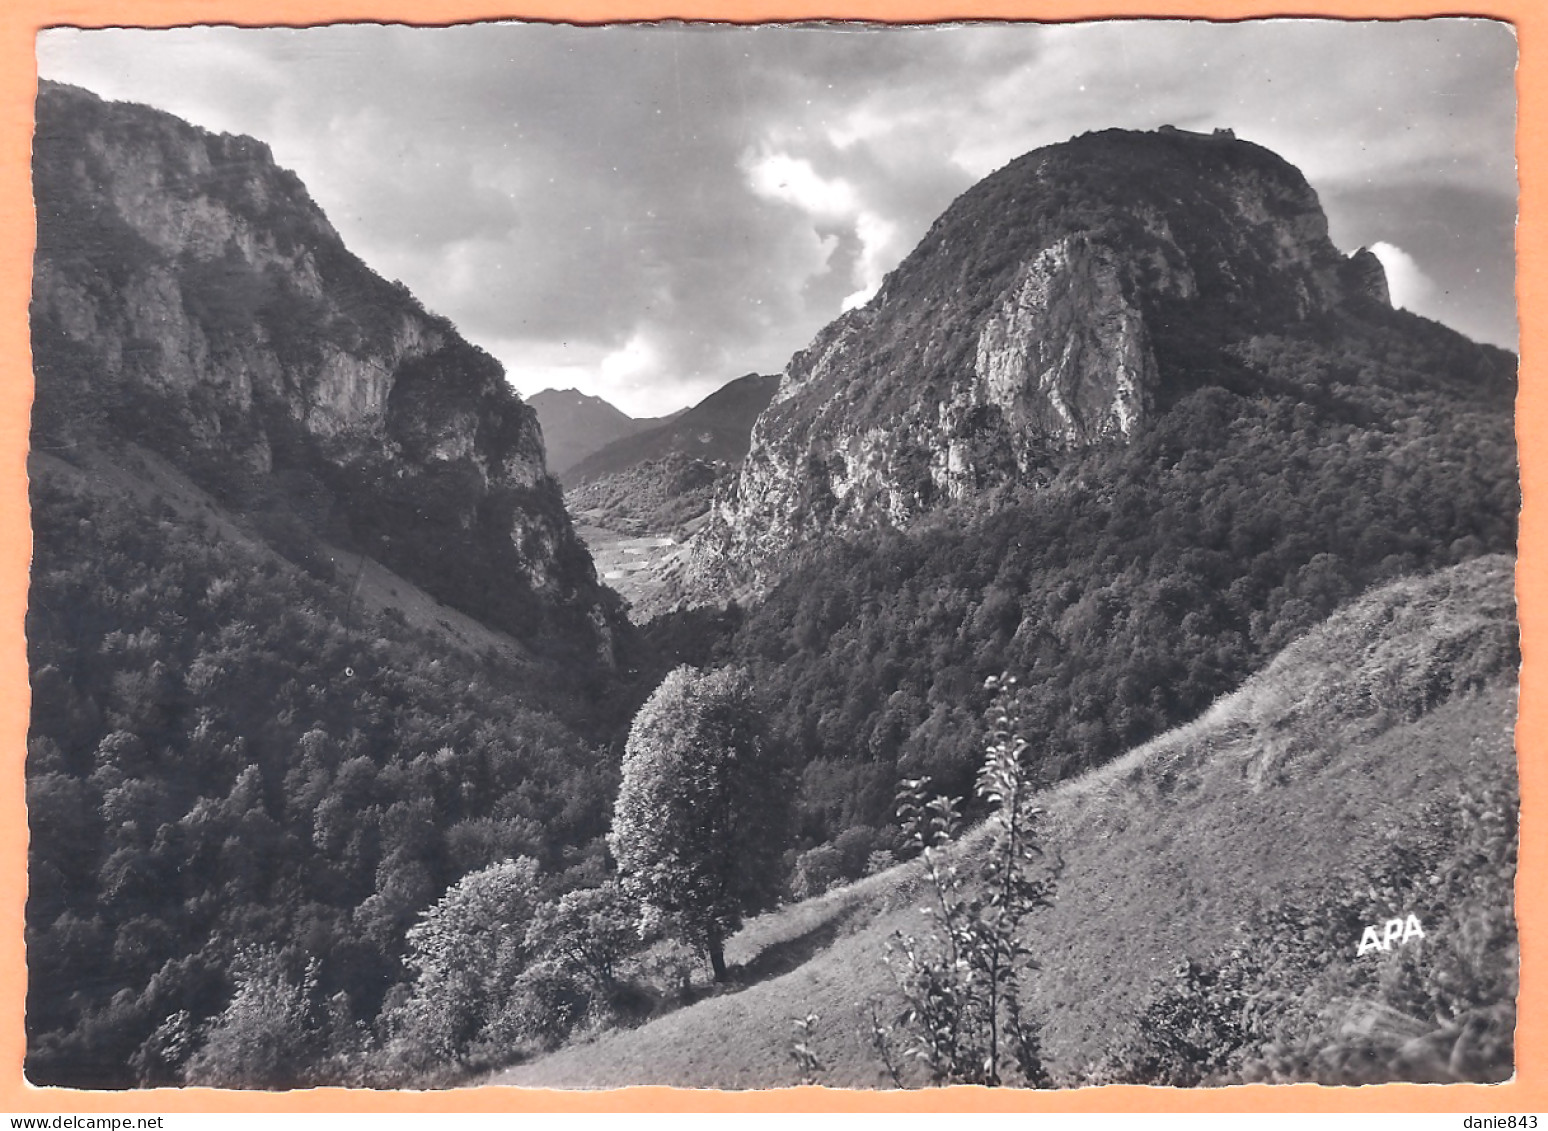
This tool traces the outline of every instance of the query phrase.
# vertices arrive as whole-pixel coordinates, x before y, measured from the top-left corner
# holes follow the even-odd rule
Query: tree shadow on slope
[[[864,928],[879,915],[911,900],[915,894],[912,867],[886,877],[869,877],[846,889],[836,889],[803,904],[790,905],[777,912],[769,926],[770,938],[766,941],[745,940],[750,957],[730,963],[728,991],[732,992],[778,978],[795,971],[830,948],[835,942]],[[762,934],[757,923],[750,924],[745,934]]]
[[[728,972],[730,984],[737,989],[743,988],[780,977],[797,969],[827,949],[844,933],[843,928],[852,916],[852,912],[845,912],[834,918],[817,924],[797,935],[765,946],[751,959],[743,964],[732,966]]]

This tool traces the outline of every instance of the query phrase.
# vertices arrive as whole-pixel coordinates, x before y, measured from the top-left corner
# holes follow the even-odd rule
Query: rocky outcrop
[[[1155,133],[1101,132],[1027,154],[968,191],[941,217],[868,305],[841,316],[790,361],[770,408],[759,418],[742,472],[698,542],[691,575],[712,584],[760,588],[772,578],[782,554],[814,539],[880,524],[904,526],[936,507],[979,497],[1000,483],[1043,474],[1070,451],[1127,440],[1163,402],[1194,381],[1236,342],[1373,300],[1387,301],[1380,263],[1367,251],[1347,259],[1333,246],[1316,195],[1296,169],[1269,152],[1220,130],[1210,136],[1168,128]]]
[[[574,532],[546,463],[537,417],[508,386],[498,362],[462,339],[448,321],[427,312],[402,285],[382,280],[349,252],[295,175],[276,166],[266,146],[249,138],[213,135],[143,106],[107,103],[80,89],[45,83],[40,88],[34,167],[38,225],[32,316],[37,391],[33,441],[61,448],[90,437],[117,436],[158,450],[238,504],[280,497],[444,599],[528,638],[552,632],[579,632],[605,655],[617,613]]]
[[[1384,267],[1377,255],[1369,249],[1362,247],[1350,256],[1345,267],[1347,287],[1355,294],[1362,294],[1371,300],[1385,306],[1391,304],[1390,290]]]

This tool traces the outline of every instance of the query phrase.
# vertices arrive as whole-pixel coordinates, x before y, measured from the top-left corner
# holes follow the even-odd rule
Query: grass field
[[[1345,609],[1200,719],[1048,794],[1047,847],[1063,864],[1054,906],[1033,919],[1027,940],[1040,963],[1027,1003],[1042,1021],[1044,1052],[1056,1081],[1076,1082],[1138,1008],[1149,988],[1186,958],[1203,959],[1229,945],[1274,948],[1279,940],[1252,935],[1258,911],[1285,898],[1315,899],[1327,883],[1424,807],[1475,779],[1514,770],[1516,635],[1510,560],[1492,557],[1378,590]],[[497,1074],[489,1082],[571,1089],[651,1083],[728,1088],[791,1086],[800,1080],[791,1051],[794,1018],[818,1015],[813,1041],[827,1085],[856,1087],[891,1086],[869,1038],[872,1007],[889,1019],[902,1007],[885,959],[893,932],[919,933],[927,927],[920,870],[909,864],[753,920],[727,948],[736,984],[637,1029],[610,1032]],[[957,851],[971,855],[984,841],[982,829],[964,836]]]
[[[670,578],[680,573],[686,558],[685,539],[668,534],[625,534],[584,521],[578,521],[575,530],[591,554],[600,579],[629,603],[631,620],[640,623],[666,608],[661,601]],[[696,521],[690,525],[690,532],[703,523]]]

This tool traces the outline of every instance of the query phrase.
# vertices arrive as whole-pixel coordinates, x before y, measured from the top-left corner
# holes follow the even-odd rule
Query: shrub
[[[525,856],[517,861],[508,860],[462,877],[407,932],[409,951],[407,963],[414,972],[412,994],[393,1019],[395,1030],[444,1060],[461,1056],[494,1019],[508,1013],[511,996],[529,958],[525,943],[536,896],[539,865]]]
[[[804,852],[797,858],[793,871],[790,886],[791,894],[798,900],[808,899],[821,894],[841,881],[842,856],[833,844],[823,844]]]
[[[520,1042],[533,1043],[545,1050],[559,1047],[592,1007],[592,998],[573,971],[552,959],[536,962],[521,972],[510,987],[508,998],[479,1036],[482,1045],[507,1046]]]
[[[211,1022],[197,1051],[188,1060],[183,1073],[189,1083],[226,1088],[261,1087],[280,1088],[301,1086],[314,1081],[316,1067],[328,1045],[325,1018],[316,1006],[317,962],[310,960],[298,978],[279,953],[270,949],[244,951],[237,958],[236,992],[224,1011]],[[181,1032],[187,1021],[186,1014],[175,1016],[157,1030],[163,1053],[170,1055],[185,1038]]]
[[[899,933],[887,955],[908,1006],[903,1014],[905,1053],[925,1066],[931,1084],[1048,1086],[1035,1025],[1023,1014],[1020,999],[1024,977],[1036,966],[1023,937],[1027,916],[1051,901],[1055,871],[1044,863],[1035,835],[1040,811],[1034,804],[1034,780],[1013,681],[989,680],[998,702],[991,714],[989,751],[976,783],[979,796],[995,808],[991,820],[993,839],[972,876],[966,878],[945,852],[959,826],[958,804],[946,797],[927,798],[925,781],[905,781],[897,807],[909,842],[921,851],[934,896],[934,932],[922,941]],[[874,1035],[890,1071],[897,1077],[887,1031],[878,1024]]]

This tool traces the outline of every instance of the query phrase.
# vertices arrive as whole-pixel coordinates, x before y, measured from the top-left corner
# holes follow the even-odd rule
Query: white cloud
[[[857,208],[854,187],[844,180],[824,178],[815,171],[809,161],[782,153],[767,153],[746,161],[749,185],[759,196],[792,204],[817,217],[833,217],[850,215]]]
[[[601,362],[600,373],[602,380],[611,384],[622,384],[638,378],[642,375],[651,372],[658,362],[656,351],[643,334],[637,331],[623,347],[608,354]]]
[[[1392,306],[1422,313],[1433,298],[1436,290],[1434,282],[1408,252],[1386,241],[1377,241],[1368,248],[1381,262],[1386,273]]]
[[[885,275],[909,249],[897,246],[898,226],[846,179],[821,176],[807,159],[782,152],[766,152],[759,156],[743,158],[750,188],[761,197],[792,204],[819,221],[848,223],[860,245],[854,272],[860,287],[842,299],[841,310],[848,310],[864,304],[877,292]],[[833,235],[817,235],[820,258],[814,260],[812,274],[824,269],[839,240]]]
[[[886,274],[907,249],[900,251],[893,245],[899,230],[897,226],[875,212],[863,211],[855,219],[855,229],[862,246],[857,272],[862,280],[860,289],[846,297],[842,303],[842,309],[846,311],[862,305],[875,295],[882,283]]]
[[[826,131],[828,140],[839,150],[845,150],[862,141],[873,141],[891,131],[892,122],[868,106],[862,105],[849,111],[838,124],[828,124]]]

